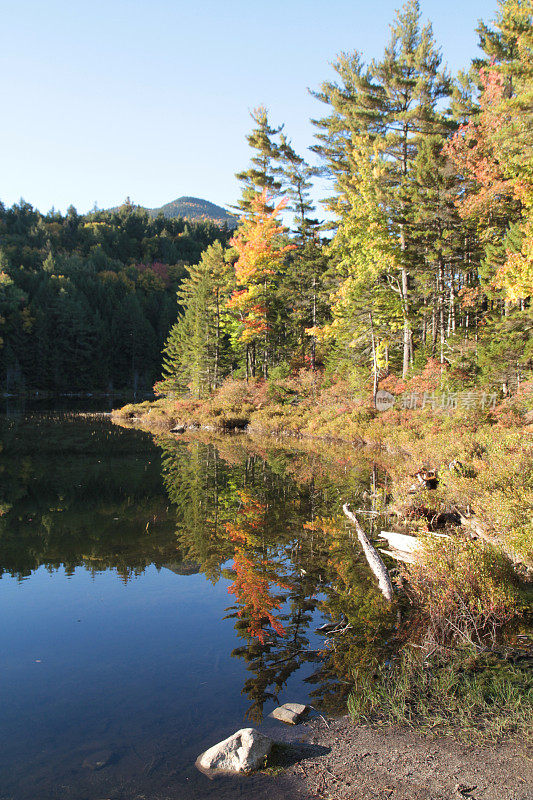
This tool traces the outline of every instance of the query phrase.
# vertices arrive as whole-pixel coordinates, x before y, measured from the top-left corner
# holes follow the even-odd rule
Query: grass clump
[[[510,735],[530,736],[533,729],[533,678],[530,668],[506,662],[489,653],[482,654],[472,649],[458,650],[451,656],[441,653],[428,658],[406,646],[395,662],[381,665],[373,672],[358,671],[355,677],[355,685],[348,702],[349,712],[355,721],[374,722],[404,726],[415,726],[421,729],[452,733],[459,738],[474,740],[497,740]]]

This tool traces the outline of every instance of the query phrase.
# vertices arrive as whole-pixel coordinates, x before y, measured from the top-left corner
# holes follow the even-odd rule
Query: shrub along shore
[[[318,373],[302,371],[290,378],[248,381],[228,380],[208,398],[170,397],[126,406],[112,413],[114,422],[162,434],[173,431],[177,435],[217,435],[246,430],[247,440],[265,436],[306,438],[308,447],[325,442],[354,445],[353,458],[357,459],[356,448],[371,447],[388,474],[389,484],[383,510],[391,515],[393,527],[420,539],[413,563],[400,564],[400,597],[415,611],[416,623],[405,635],[405,642],[417,649],[403,649],[390,669],[353,677],[356,684],[367,688],[353,693],[349,711],[358,719],[457,728],[457,707],[463,707],[459,725],[463,733],[494,737],[527,729],[531,722],[532,680],[523,669],[531,661],[530,606],[533,569],[533,415],[531,411],[531,387],[527,384],[513,397],[483,403],[482,393],[462,404],[459,398],[444,402],[433,390],[420,392],[432,400],[410,408],[416,387],[403,385],[391,409],[377,412],[371,397],[357,397],[344,381],[331,382]],[[391,691],[392,685],[402,687],[401,696]],[[444,531],[446,536],[434,537],[435,530]]]

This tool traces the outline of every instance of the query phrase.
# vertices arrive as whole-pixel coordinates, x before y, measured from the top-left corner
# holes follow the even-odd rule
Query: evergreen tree
[[[420,12],[417,0],[409,0],[391,26],[391,37],[381,61],[374,61],[366,71],[358,55],[342,55],[336,68],[343,81],[341,86],[326,85],[318,97],[333,106],[333,114],[318,123],[321,130],[317,152],[327,161],[328,167],[335,177],[339,196],[330,206],[338,215],[343,227],[341,250],[345,250],[347,232],[351,224],[345,220],[355,206],[359,215],[361,208],[360,200],[354,200],[354,194],[364,195],[369,182],[374,184],[372,191],[390,242],[386,249],[396,248],[394,259],[396,274],[390,282],[391,288],[400,296],[403,316],[402,373],[406,377],[413,356],[411,291],[416,274],[415,222],[413,218],[413,186],[419,148],[426,136],[445,132],[446,126],[437,106],[438,101],[450,93],[449,78],[440,70],[441,56],[434,43],[431,24],[420,27]],[[371,166],[371,171],[363,164],[364,157]],[[362,223],[358,215],[356,227]]]
[[[282,133],[280,137],[280,144],[278,150],[278,166],[277,170],[280,177],[282,191],[288,199],[287,210],[292,211],[295,216],[294,227],[300,243],[304,244],[307,240],[316,238],[319,221],[309,216],[315,211],[315,207],[310,198],[310,191],[312,187],[311,178],[317,175],[317,169],[308,165],[303,158],[296,153],[286,136]]]
[[[315,331],[328,317],[323,281],[328,265],[328,260],[323,250],[319,235],[320,223],[314,216],[315,207],[311,199],[312,178],[317,175],[317,169],[308,165],[304,159],[296,153],[288,139],[281,133],[280,140],[278,169],[284,194],[288,199],[287,209],[294,214],[293,229],[297,246],[288,258],[285,271],[280,283],[279,295],[283,306],[289,310],[290,329],[303,366],[309,359],[312,370],[316,365],[316,340]]]
[[[183,282],[178,295],[179,301],[184,310],[177,323],[172,327],[164,349],[163,378],[156,388],[160,392],[181,392],[189,388],[194,395],[199,397],[213,390],[218,386],[231,364],[231,355],[227,329],[227,316],[225,308],[231,287],[232,267],[227,261],[221,243],[217,242],[205,251],[198,265],[191,267],[188,276]]]
[[[251,165],[247,170],[239,172],[236,176],[242,185],[242,196],[235,208],[243,212],[249,212],[253,201],[255,197],[265,191],[269,197],[274,197],[279,191],[281,184],[277,177],[277,172],[275,164],[279,154],[279,147],[275,139],[281,131],[281,127],[273,128],[269,122],[267,109],[263,106],[259,106],[251,112],[251,116],[256,126],[246,138],[253,152],[251,160]]]

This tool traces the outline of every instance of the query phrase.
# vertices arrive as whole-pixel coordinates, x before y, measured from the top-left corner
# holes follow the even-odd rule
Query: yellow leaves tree
[[[269,206],[269,199],[266,189],[252,199],[250,209],[245,215],[239,228],[230,243],[237,253],[235,268],[236,287],[226,306],[233,314],[237,324],[236,339],[245,346],[246,377],[255,376],[258,361],[261,355],[263,373],[266,378],[269,358],[269,335],[272,330],[274,294],[276,279],[282,268],[285,255],[296,247],[286,243],[284,236],[286,229],[278,218],[287,201],[283,200],[273,208]]]

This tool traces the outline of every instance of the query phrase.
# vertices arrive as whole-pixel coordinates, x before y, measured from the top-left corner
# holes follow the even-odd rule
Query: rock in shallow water
[[[196,762],[196,767],[207,774],[249,772],[264,766],[266,757],[270,752],[272,745],[271,739],[251,727],[239,730],[231,736],[210,748],[200,755]]]
[[[308,709],[306,705],[295,703],[286,703],[281,706],[273,710],[269,715],[270,717],[289,724],[297,724]]]
[[[282,707],[291,711],[299,716],[301,716],[308,710],[308,706],[303,704],[297,703],[284,703]]]
[[[285,723],[290,724],[296,724],[299,720],[299,715],[288,709],[282,706],[273,710],[269,715],[272,718]]]

